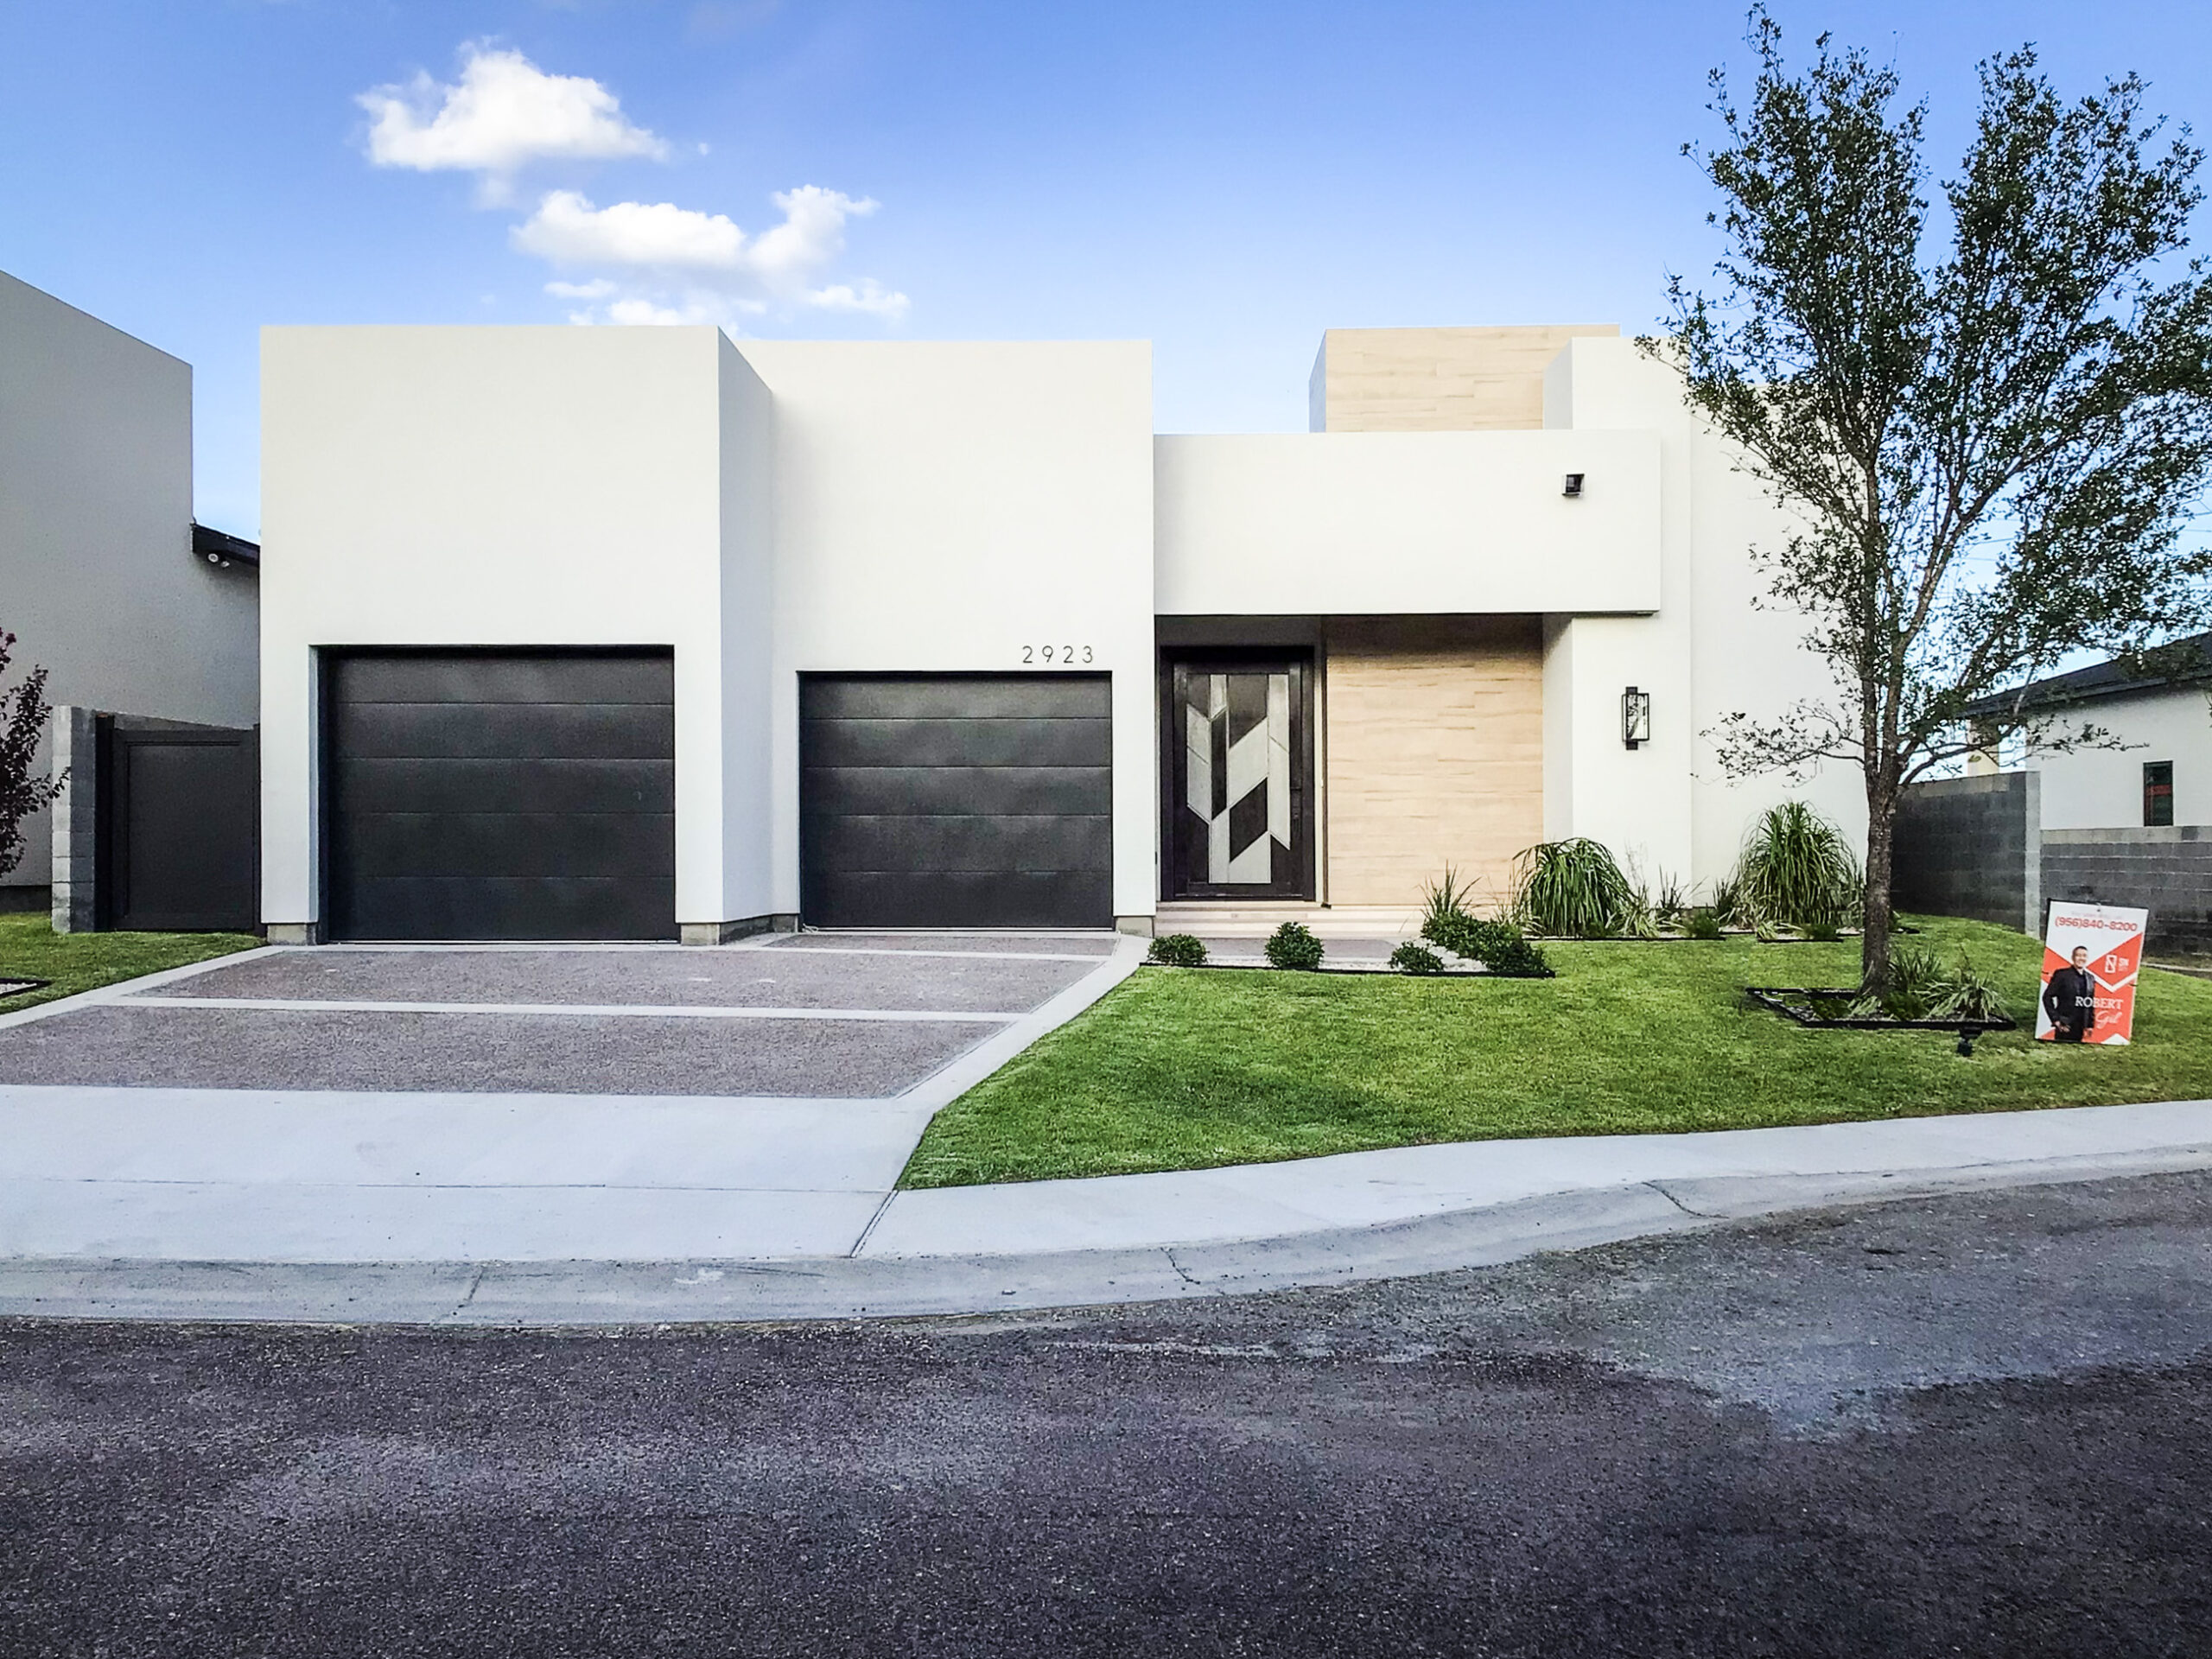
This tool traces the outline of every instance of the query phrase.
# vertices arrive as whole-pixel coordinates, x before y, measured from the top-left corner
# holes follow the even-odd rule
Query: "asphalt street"
[[[53,1655],[1567,1655],[2202,1654],[2212,1617],[2212,1175],[2188,1174],[1908,1201],[1342,1290],[990,1319],[569,1333],[0,1324],[0,1652]]]

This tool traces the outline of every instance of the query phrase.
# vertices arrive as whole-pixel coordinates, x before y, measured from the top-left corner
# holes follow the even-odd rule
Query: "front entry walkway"
[[[130,982],[0,1020],[0,1255],[337,1262],[844,1254],[860,1244],[933,1110],[1120,981],[1138,951],[1104,935],[800,935],[722,947],[331,947],[264,950]]]

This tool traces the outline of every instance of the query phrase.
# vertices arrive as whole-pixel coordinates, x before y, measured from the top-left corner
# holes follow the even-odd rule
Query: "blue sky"
[[[263,322],[549,322],[652,311],[717,318],[738,334],[877,337],[1149,337],[1155,344],[1157,417],[1163,430],[1298,429],[1317,337],[1327,327],[1588,320],[1649,325],[1669,270],[1702,271],[1711,257],[1703,188],[1678,145],[1708,133],[1704,71],[1746,62],[1740,5],[1274,3],[923,3],[921,0],[505,0],[430,4],[318,0],[11,0],[0,12],[0,266],[195,365],[200,518],[249,534],[257,526],[256,331]],[[1964,138],[1977,57],[2031,39],[2067,90],[2133,67],[2152,77],[2154,108],[2212,127],[2212,35],[2196,6],[2139,3],[1778,4],[1774,11],[1800,44],[1822,27],[1888,56],[1932,103],[1938,168]]]

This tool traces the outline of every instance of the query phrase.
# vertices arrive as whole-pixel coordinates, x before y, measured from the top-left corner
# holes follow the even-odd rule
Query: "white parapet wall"
[[[1659,439],[1649,431],[1360,432],[1158,438],[1155,448],[1157,608],[1164,615],[1649,613],[1662,606]],[[1581,475],[1580,494],[1566,494],[1567,475]]]

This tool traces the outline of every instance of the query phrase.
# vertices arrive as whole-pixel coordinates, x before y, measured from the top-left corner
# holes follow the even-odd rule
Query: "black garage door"
[[[361,939],[663,939],[675,937],[673,663],[670,654],[545,652],[326,653],[325,766],[329,914],[334,937]]]
[[[809,676],[801,682],[802,912],[807,925],[834,927],[1107,927],[1112,925],[1109,682],[1103,677]]]

